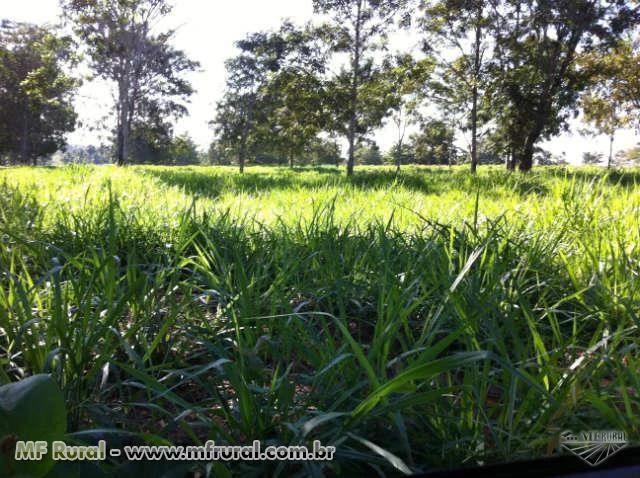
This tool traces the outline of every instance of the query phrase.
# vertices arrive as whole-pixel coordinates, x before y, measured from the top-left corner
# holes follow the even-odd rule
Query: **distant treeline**
[[[201,65],[173,46],[175,30],[160,30],[173,10],[169,0],[61,0],[61,26],[42,26],[5,20],[0,23],[0,163],[36,164],[62,150],[55,158],[62,161],[110,161],[120,165],[135,163],[182,164],[238,164],[241,172],[246,164],[346,164],[347,175],[353,173],[355,164],[454,164],[468,161],[472,173],[480,163],[504,163],[508,169],[530,170],[533,165],[564,162],[540,150],[539,144],[560,134],[579,113],[592,134],[605,134],[611,139],[607,164],[614,164],[614,141],[617,130],[637,124],[640,103],[639,44],[640,3],[606,0],[563,1],[453,0],[312,0],[316,20],[300,26],[284,20],[278,29],[250,33],[236,42],[237,54],[225,62],[227,76],[224,92],[210,116],[215,139],[208,152],[199,152],[190,136],[174,134],[175,120],[188,114],[188,106],[194,90],[187,77]],[[113,108],[105,113],[105,122],[91,127],[109,131],[108,146],[99,153],[65,148],[66,135],[79,125],[74,105],[81,83],[96,77],[111,84],[115,93]],[[381,153],[374,136],[385,125],[397,132],[392,150]],[[404,50],[392,51],[390,39],[399,32],[408,32],[415,42]],[[605,162],[605,158],[594,154],[584,157],[585,163]],[[89,68],[91,77],[74,74],[81,64]],[[114,127],[104,127],[109,116]]]

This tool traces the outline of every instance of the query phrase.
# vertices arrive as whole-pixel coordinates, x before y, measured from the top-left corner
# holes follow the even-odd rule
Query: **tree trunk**
[[[294,155],[291,153],[289,153],[289,166],[292,170],[294,167]]]
[[[513,148],[510,148],[508,154],[506,164],[506,169],[509,171],[513,171],[515,170],[516,160]]]
[[[21,164],[28,164],[30,161],[28,147],[29,126],[28,119],[28,105],[27,105],[23,114],[22,129],[20,137],[20,145],[19,156]],[[36,160],[33,158],[32,166],[36,166]]]
[[[401,169],[401,165],[402,145],[402,141],[401,139],[398,143],[396,155],[396,172],[399,173]]]
[[[123,79],[119,83],[118,114],[117,135],[117,141],[116,162],[118,166],[122,166],[126,163],[128,151],[128,146],[130,133],[129,110],[129,96],[127,80]]]
[[[246,152],[246,145],[247,139],[244,133],[243,131],[243,133],[238,152],[238,158],[239,170],[240,174],[244,173],[245,166]]]
[[[520,129],[520,134],[515,134],[512,140],[518,146],[514,148],[515,154],[515,162],[521,172],[529,172],[533,166],[533,157],[536,143],[540,139],[549,110],[549,105],[546,103],[541,106],[544,110],[538,112],[533,125],[525,130]],[[551,96],[553,93],[553,89],[549,94]]]
[[[471,158],[470,173],[475,174],[477,170],[478,157],[477,152],[477,88],[478,87],[474,86],[472,95],[473,95],[472,113],[471,124],[472,122],[471,153]]]
[[[482,16],[482,7],[479,3],[476,20],[474,58],[474,74],[472,92],[472,100],[471,123],[472,134],[471,141],[471,162],[470,171],[472,174],[476,174],[478,160],[477,147],[477,122],[478,100],[478,84],[480,73],[480,56],[481,36],[482,30],[480,25],[480,21]]]
[[[609,155],[608,160],[607,167],[609,170],[612,166],[613,162],[613,150],[614,138],[614,134],[613,131],[610,135]]]
[[[532,169],[533,163],[534,140],[530,136],[526,141],[524,146],[522,150],[518,151],[517,159],[518,167],[521,172],[528,172]]]
[[[246,146],[253,114],[253,110],[255,101],[254,95],[250,95],[246,113],[245,121],[242,127],[241,140],[239,151],[239,156],[238,158],[240,173],[244,173],[245,162],[246,156]]]
[[[355,140],[354,136],[351,132],[351,127],[350,125],[349,140],[349,146],[347,164],[347,175],[352,176],[354,171],[355,155]]]
[[[355,36],[354,53],[352,65],[353,72],[351,84],[350,99],[350,113],[348,133],[348,140],[349,146],[347,166],[347,175],[352,176],[354,171],[355,155],[355,139],[356,133],[358,105],[357,104],[357,97],[359,82],[360,44],[361,14],[362,0],[358,0],[355,30]]]
[[[245,159],[246,145],[246,138],[242,137],[241,142],[239,149],[238,154],[239,172],[242,174],[244,173]]]

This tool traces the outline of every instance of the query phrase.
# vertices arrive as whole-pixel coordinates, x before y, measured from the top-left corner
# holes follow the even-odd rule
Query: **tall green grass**
[[[617,427],[638,438],[640,271],[640,196],[636,171],[606,175],[597,170],[543,170],[527,177],[487,169],[475,178],[456,168],[412,168],[398,175],[387,169],[364,169],[351,180],[328,169],[296,171],[253,168],[244,177],[224,168],[76,167],[46,169],[15,168],[0,171],[3,193],[0,198],[0,381],[7,382],[40,372],[52,372],[67,397],[72,438],[89,441],[98,437],[154,443],[202,444],[209,438],[218,443],[310,444],[316,438],[339,449],[333,462],[189,464],[214,476],[237,474],[316,475],[397,474],[555,454],[559,431]]]

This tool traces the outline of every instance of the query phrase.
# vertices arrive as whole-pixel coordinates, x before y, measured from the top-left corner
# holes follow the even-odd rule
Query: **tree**
[[[52,163],[65,164],[108,164],[111,160],[112,154],[110,145],[101,145],[97,147],[93,145],[81,146],[68,145],[64,147],[64,151],[57,151],[52,157]]]
[[[289,166],[294,167],[294,158],[302,154],[313,139],[321,132],[326,121],[325,103],[323,99],[323,93],[324,85],[318,76],[312,72],[305,72],[290,68],[279,72],[266,86],[268,99],[264,106],[267,110],[265,117],[267,138],[271,138],[273,148],[281,152],[289,161]]]
[[[285,41],[286,54],[281,59],[278,70],[269,74],[262,86],[263,92],[260,97],[260,102],[256,105],[261,111],[257,118],[260,122],[256,125],[261,145],[276,152],[288,159],[289,166],[293,167],[295,157],[300,157],[308,146],[328,124],[328,116],[325,85],[320,75],[325,71],[326,55],[316,34],[316,30],[309,26],[303,29],[297,29],[285,22],[280,33]]]
[[[608,46],[636,21],[636,13],[627,1],[619,0],[592,0],[566,1],[533,0],[529,1],[507,0],[497,10],[493,30],[495,40],[494,73],[498,79],[492,100],[499,107],[496,119],[508,145],[513,160],[508,163],[512,169],[517,164],[521,171],[529,171],[533,164],[534,147],[538,141],[558,133],[566,125],[566,121],[576,103],[578,94],[588,83],[588,74],[576,67],[576,57],[578,51],[594,51]]]
[[[215,140],[211,142],[207,152],[205,163],[213,165],[232,165],[232,157],[235,156],[234,152],[229,150],[223,145],[218,141]]]
[[[602,154],[598,153],[584,152],[583,155],[582,160],[583,164],[588,165],[593,165],[598,164],[602,162]]]
[[[273,44],[275,39],[264,33],[256,33],[247,37],[244,41],[236,42],[236,46],[241,50],[240,55],[226,61],[227,79],[226,91],[222,100],[217,104],[216,117],[213,121],[220,143],[229,149],[233,148],[237,151],[240,173],[244,172],[246,157],[251,133],[256,123],[255,106],[261,88],[266,80],[268,71],[277,71],[281,47],[268,48],[269,43]]]
[[[640,145],[634,147],[627,150],[618,152],[616,159],[616,163],[619,165],[640,165]]]
[[[12,162],[37,164],[37,159],[63,148],[66,143],[64,135],[74,129],[77,116],[72,104],[73,97],[80,82],[66,73],[66,69],[76,64],[77,57],[73,53],[72,42],[69,37],[57,34],[55,29],[36,26],[31,24],[3,21],[0,25],[0,157],[5,156]]]
[[[398,148],[398,144],[392,146],[387,152],[383,154],[383,163],[388,165],[392,165],[396,166],[396,171],[398,171],[398,162],[401,165],[405,165],[410,164],[414,162],[413,150],[410,143],[409,145],[405,140],[401,146],[400,151]]]
[[[470,169],[472,173],[476,172],[478,161],[478,129],[483,119],[479,112],[480,103],[486,89],[486,84],[488,80],[486,54],[489,45],[487,31],[492,21],[494,2],[483,0],[423,0],[420,5],[425,14],[422,26],[428,37],[424,44],[425,51],[433,51],[432,43],[438,46],[456,50],[460,56],[451,61],[440,55],[442,80],[439,85],[444,101],[450,102],[467,113],[463,115],[467,117],[471,132]]]
[[[458,151],[454,144],[454,131],[448,124],[441,120],[431,120],[421,126],[419,134],[412,135],[409,139],[415,162],[419,164],[443,164],[450,165],[457,162],[457,157]]]
[[[157,24],[170,13],[172,7],[164,0],[61,0],[62,8],[74,31],[85,44],[91,61],[91,66],[99,77],[116,83],[116,163],[121,166],[130,160],[131,133],[136,124],[154,123],[158,127],[167,128],[166,118],[182,116],[188,112],[185,103],[193,92],[191,85],[182,75],[186,72],[195,70],[200,64],[189,59],[182,51],[173,48],[170,43],[175,32],[171,30],[159,34],[153,31]]]
[[[556,157],[549,151],[539,147],[536,147],[534,153],[534,160],[538,165],[543,166],[554,166],[558,164],[558,158]]]
[[[389,85],[388,89],[395,98],[389,102],[392,110],[391,119],[395,125],[398,134],[394,154],[395,158],[396,172],[399,172],[403,162],[404,141],[407,130],[410,126],[422,120],[420,110],[425,98],[428,84],[435,66],[433,59],[429,57],[417,60],[408,54],[396,56],[395,63],[386,58],[383,68],[384,76]]]
[[[379,146],[374,142],[363,142],[357,146],[355,155],[356,157],[356,163],[364,165],[379,165],[383,164],[382,157]]]
[[[159,124],[155,122],[135,122],[131,127],[128,142],[128,162],[132,164],[166,164],[170,162],[170,151],[172,139],[170,128],[162,122]]]
[[[611,168],[613,161],[613,146],[616,131],[632,123],[635,116],[635,110],[640,104],[640,81],[636,76],[640,71],[638,64],[640,60],[640,55],[634,52],[632,43],[628,41],[622,41],[610,52],[606,55],[601,55],[591,52],[583,55],[579,60],[579,66],[588,71],[593,72],[591,81],[580,101],[585,121],[593,125],[597,134],[606,134],[609,138],[609,153],[607,167]]]
[[[310,141],[305,150],[303,157],[309,162],[314,165],[332,164],[338,167],[342,160],[340,153],[340,147],[337,141],[333,138],[328,138],[316,137]]]
[[[237,157],[240,173],[244,172],[246,158],[250,131],[253,120],[253,108],[255,101],[255,93],[250,92],[244,93],[226,91],[222,100],[217,103],[216,108],[216,118],[210,123],[214,126],[216,135],[216,142],[222,150],[229,151],[234,151]],[[227,69],[231,64],[227,63]]]
[[[408,0],[313,0],[314,13],[331,15],[333,22],[325,37],[334,52],[347,53],[349,62],[330,83],[328,90],[332,96],[332,105],[336,114],[334,123],[334,130],[346,135],[348,143],[347,175],[353,175],[357,142],[375,127],[380,126],[384,117],[388,114],[392,96],[380,90],[382,84],[379,69],[375,67],[373,52],[383,47],[390,27],[409,3]]]
[[[312,32],[308,29],[298,29],[289,22],[285,22],[277,32],[255,32],[235,44],[241,53],[225,62],[227,73],[226,89],[223,98],[217,105],[216,116],[212,123],[221,144],[237,151],[240,170],[242,174],[248,153],[255,152],[258,145],[265,149],[287,149],[289,154],[294,155],[315,129],[313,122],[306,122],[304,117],[317,102],[319,95],[313,91],[318,85],[313,72],[322,70],[323,61],[317,55]],[[283,88],[284,96],[278,93],[278,88]],[[298,141],[298,135],[302,135],[302,140]]]
[[[492,151],[487,149],[483,149],[482,147],[478,147],[478,164],[491,165],[499,165],[504,163],[504,159]]]
[[[171,143],[170,152],[171,164],[178,165],[194,165],[200,163],[200,155],[197,146],[191,137],[186,133],[173,138]]]
[[[636,110],[640,110],[640,37],[636,30],[634,38],[632,37],[618,43],[611,54],[603,59],[607,63],[613,68],[613,73],[616,79],[615,88],[620,101],[627,106],[631,105]],[[636,127],[640,127],[640,118],[637,114],[635,120]]]

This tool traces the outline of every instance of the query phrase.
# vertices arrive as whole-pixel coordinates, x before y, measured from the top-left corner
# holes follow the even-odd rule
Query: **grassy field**
[[[249,168],[245,176],[226,168],[99,167],[0,169],[0,384],[41,372],[52,372],[64,393],[68,409],[70,438],[184,444],[242,444],[309,445],[314,439],[338,448],[332,462],[258,462],[173,465],[179,475],[187,466],[218,476],[398,474],[514,460],[557,453],[558,433],[563,430],[618,429],[640,438],[640,194],[638,169],[606,174],[600,169],[542,168],[525,176],[488,167],[472,178],[464,168],[406,168],[399,176],[387,168],[360,168],[352,180],[334,168],[298,169]],[[103,471],[124,473],[150,464],[126,463]]]

